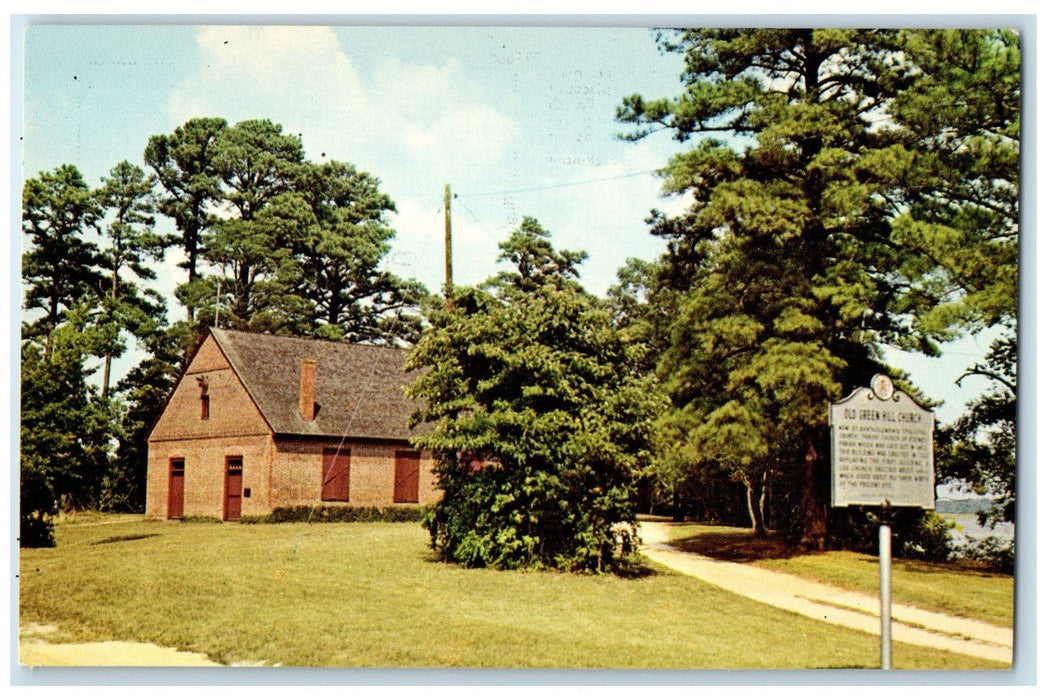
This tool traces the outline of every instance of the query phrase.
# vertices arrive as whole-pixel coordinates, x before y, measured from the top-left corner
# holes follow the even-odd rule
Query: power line
[[[481,221],[473,211],[463,202],[459,198],[458,203],[482,228],[492,241],[498,243],[499,241],[497,237],[488,227],[485,223]]]
[[[644,175],[657,174],[660,170],[648,170],[615,176],[586,180],[576,181],[542,186],[478,193],[456,194],[456,197],[478,197],[497,196],[571,187],[625,179]]]

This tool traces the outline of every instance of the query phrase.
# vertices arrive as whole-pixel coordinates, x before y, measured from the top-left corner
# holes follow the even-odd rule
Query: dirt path
[[[878,597],[809,581],[792,575],[768,571],[754,566],[717,560],[678,550],[669,545],[669,524],[645,520],[639,529],[644,544],[641,551],[655,562],[737,594],[812,618],[879,636],[881,623]],[[899,642],[934,648],[1009,664],[1013,658],[1013,629],[897,604],[892,604],[892,639]]]
[[[185,652],[146,643],[115,641],[87,643],[56,643],[48,641],[56,632],[55,628],[30,623],[19,628],[19,665],[33,667],[62,667],[123,666],[132,667],[221,666],[200,653]]]

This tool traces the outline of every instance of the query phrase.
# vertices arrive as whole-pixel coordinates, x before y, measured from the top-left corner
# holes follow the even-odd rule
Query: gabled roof
[[[210,332],[274,433],[283,435],[328,436],[404,440],[423,431],[422,426],[409,430],[409,420],[418,403],[405,397],[404,390],[412,377],[403,371],[407,351],[395,348],[269,335],[211,328]],[[314,421],[305,421],[298,410],[302,359],[316,359],[316,402],[318,409]]]

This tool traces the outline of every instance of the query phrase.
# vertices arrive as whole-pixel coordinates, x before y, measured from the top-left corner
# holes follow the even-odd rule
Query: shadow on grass
[[[139,540],[157,537],[158,533],[152,533],[148,534],[141,534],[117,536],[110,537],[91,543],[92,546],[119,542]]]
[[[784,559],[807,553],[804,549],[793,544],[783,537],[773,535],[757,538],[751,532],[741,531],[737,532],[712,532],[702,533],[672,542],[672,546],[680,550],[716,559],[737,562],[751,562],[764,559]]]
[[[592,572],[569,572],[577,576],[607,575],[625,579],[640,579],[660,574],[661,572],[640,562],[633,562],[617,570],[605,572],[604,574],[596,574]],[[552,567],[538,567],[515,569],[511,568],[501,569],[497,567],[470,567],[457,563],[452,560],[443,558],[436,552],[429,550],[423,555],[423,561],[432,564],[450,567],[458,567],[464,570],[471,568],[481,569],[486,568],[495,571],[526,571],[552,573],[568,573]]]
[[[614,573],[615,576],[625,579],[641,579],[661,573],[655,569],[642,564],[638,564],[625,570],[619,571]]]

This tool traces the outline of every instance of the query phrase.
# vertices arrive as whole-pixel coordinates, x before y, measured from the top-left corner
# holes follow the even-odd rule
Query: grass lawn
[[[256,525],[165,522],[100,516],[67,522],[57,527],[57,548],[20,551],[20,622],[56,625],[68,641],[133,640],[200,652],[221,663],[263,661],[288,666],[380,667],[617,668],[715,669],[879,667],[879,638],[817,622],[739,597],[662,568],[640,578],[469,570],[433,561],[425,533],[418,525],[377,523]],[[895,643],[894,667],[910,669],[1000,669],[992,662]]]
[[[753,539],[749,530],[687,523],[672,526],[673,545],[682,549],[712,556],[741,560],[757,566],[875,595],[879,594],[879,564],[877,556],[844,551],[797,555],[775,541],[760,542]],[[933,564],[894,558],[892,562],[892,597],[894,602],[952,614],[1004,626],[1013,626],[1014,576],[988,572],[980,568],[961,564]]]

